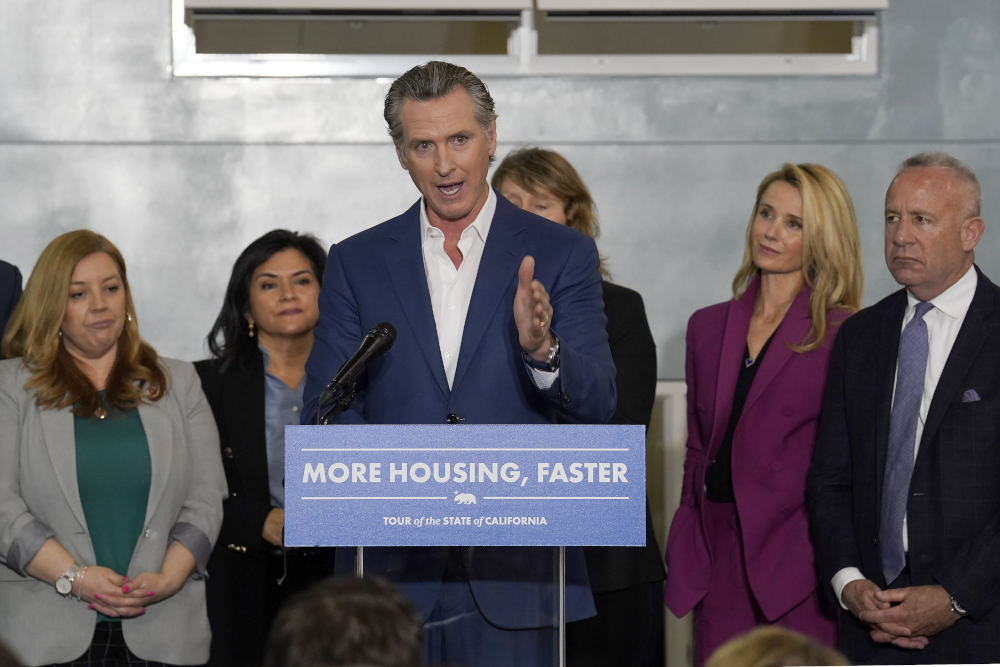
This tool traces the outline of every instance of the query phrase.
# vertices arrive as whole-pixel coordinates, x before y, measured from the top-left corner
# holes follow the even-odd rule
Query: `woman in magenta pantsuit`
[[[820,165],[786,165],[762,180],[747,234],[743,262],[733,283],[734,299],[695,312],[688,325],[686,368],[689,432],[681,504],[672,521],[666,549],[667,573],[665,603],[677,617],[695,610],[695,665],[700,667],[716,647],[759,624],[778,624],[807,634],[831,646],[835,644],[835,621],[821,610],[805,504],[805,486],[818,424],[830,349],[839,323],[861,306],[862,266],[857,222],[849,195],[839,177]]]

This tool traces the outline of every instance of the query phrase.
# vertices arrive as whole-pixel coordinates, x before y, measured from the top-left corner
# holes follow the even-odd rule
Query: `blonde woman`
[[[859,235],[853,206],[845,186],[833,172],[820,165],[785,165],[762,181],[747,232],[744,257],[733,284],[734,299],[695,312],[687,331],[688,447],[681,504],[672,521],[666,549],[667,571],[665,602],[677,617],[695,610],[695,662],[698,667],[723,642],[760,624],[776,624],[804,633],[827,645],[835,644],[835,621],[821,610],[805,505],[805,486],[818,424],[829,355],[838,324],[860,307],[863,283]]]
[[[208,659],[210,634],[206,613],[204,572],[222,520],[222,502],[226,492],[214,419],[192,364],[161,358],[140,337],[123,258],[114,245],[97,233],[81,230],[59,236],[43,251],[3,337],[0,381],[0,637],[25,665],[202,664]]]

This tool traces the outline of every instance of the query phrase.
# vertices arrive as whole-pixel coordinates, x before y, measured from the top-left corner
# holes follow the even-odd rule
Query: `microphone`
[[[362,341],[358,349],[339,369],[331,382],[320,396],[318,402],[319,407],[325,405],[335,399],[337,395],[351,387],[368,364],[389,350],[392,346],[397,336],[397,332],[394,326],[387,322],[381,322],[370,329]]]

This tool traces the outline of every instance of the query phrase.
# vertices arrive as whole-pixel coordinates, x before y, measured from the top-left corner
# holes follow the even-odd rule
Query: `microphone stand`
[[[318,425],[329,425],[335,416],[350,408],[356,398],[355,383],[352,383],[341,390],[338,396],[333,399],[328,403],[318,406],[318,417],[317,421]],[[332,403],[331,407],[324,413],[322,411],[323,407]]]
[[[353,382],[341,390],[338,396],[333,399],[329,402],[322,405],[318,405],[318,412],[317,423],[324,426],[329,425],[333,418],[350,407],[356,399],[355,383]],[[358,546],[356,550],[355,575],[359,578],[364,577],[364,547]],[[331,407],[324,413],[321,412],[323,408],[332,403]]]

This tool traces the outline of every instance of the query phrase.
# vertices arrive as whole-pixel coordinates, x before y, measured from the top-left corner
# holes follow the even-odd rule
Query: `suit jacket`
[[[826,370],[833,338],[847,310],[827,311],[829,326],[823,346],[805,353],[794,352],[788,345],[801,343],[811,326],[809,311],[810,288],[802,288],[777,329],[752,385],[732,441],[732,482],[742,534],[746,570],[752,592],[765,617],[771,621],[792,609],[816,590],[817,582],[805,504],[805,486],[819,419]],[[668,573],[665,600],[668,607],[678,618],[689,612],[707,594],[712,574],[712,549],[705,520],[705,475],[725,436],[760,279],[755,278],[741,298],[700,310],[690,318],[687,334],[688,441],[681,504],[671,523],[666,551]]]
[[[211,664],[232,665],[243,656],[254,656],[262,661],[271,620],[276,610],[270,609],[266,597],[268,571],[263,552],[271,546],[262,537],[264,523],[272,508],[269,487],[266,446],[265,409],[265,384],[263,355],[258,350],[245,371],[234,364],[225,374],[219,372],[221,360],[211,359],[194,363],[219,430],[222,463],[230,495],[223,504],[223,518],[220,533],[208,567],[209,577],[207,585],[208,612],[213,634]]]
[[[911,585],[941,584],[970,614],[931,638],[928,647],[913,656],[917,662],[1000,662],[1000,480],[1000,290],[979,272],[976,293],[934,392],[914,465],[907,508]],[[833,350],[824,400],[822,424],[809,477],[809,500],[820,579],[830,595],[833,574],[846,567],[857,567],[870,580],[884,588],[878,542],[882,490],[900,335],[907,302],[906,292],[902,289],[848,320],[839,331]],[[877,648],[864,625],[847,612],[841,614],[838,645],[852,661],[866,660]],[[963,401],[964,391],[973,389],[982,400]]]
[[[84,604],[64,599],[48,584],[26,575],[24,569],[47,538],[53,537],[81,564],[94,564],[95,556],[79,495],[77,483],[73,414],[67,409],[42,411],[24,385],[29,376],[18,358],[0,362],[0,510],[0,592],[0,640],[12,648],[26,666],[68,662],[81,656],[91,644],[97,615]],[[143,659],[174,664],[202,664],[208,659],[210,635],[206,613],[204,572],[222,519],[222,501],[227,491],[218,452],[218,431],[191,363],[161,359],[172,379],[170,389],[161,400],[138,407],[150,452],[152,475],[143,533],[136,546],[127,573],[131,577],[147,571],[159,572],[169,542],[176,538],[196,556],[197,571],[174,596],[149,607],[147,613],[122,624],[128,648]]]
[[[609,343],[615,368],[618,399],[616,410],[609,423],[616,424],[643,424],[648,429],[655,399],[657,374],[656,347],[645,313],[642,297],[638,292],[604,280],[602,285]],[[591,589],[595,594],[625,589],[640,583],[664,581],[665,575],[664,564],[653,528],[647,499],[645,547],[584,547],[584,551]]]
[[[22,294],[22,277],[16,266],[0,261],[0,338]]]
[[[340,423],[445,423],[450,413],[469,423],[555,423],[559,417],[582,423],[605,423],[614,412],[616,394],[613,364],[608,346],[596,244],[589,237],[516,208],[499,195],[467,315],[453,387],[449,389],[441,356],[422,257],[419,201],[404,214],[331,247],[320,299],[321,316],[307,370],[305,423],[314,423],[316,398],[343,362],[355,351],[368,328],[381,321],[391,322],[399,332],[394,347],[370,364],[358,384],[357,402],[338,418]],[[477,548],[466,551],[465,561],[474,596],[483,614],[494,624],[507,628],[537,627],[552,624],[552,583],[552,558],[550,549]],[[525,367],[512,310],[519,265],[528,253],[536,259],[535,277],[548,289],[554,311],[551,328],[560,339],[561,361],[558,382],[547,393],[537,389]],[[400,574],[397,580],[426,618],[434,606],[447,561],[447,548],[420,549],[365,549],[366,569]],[[577,584],[568,595],[569,621],[594,614],[580,549],[568,551],[568,582]]]

